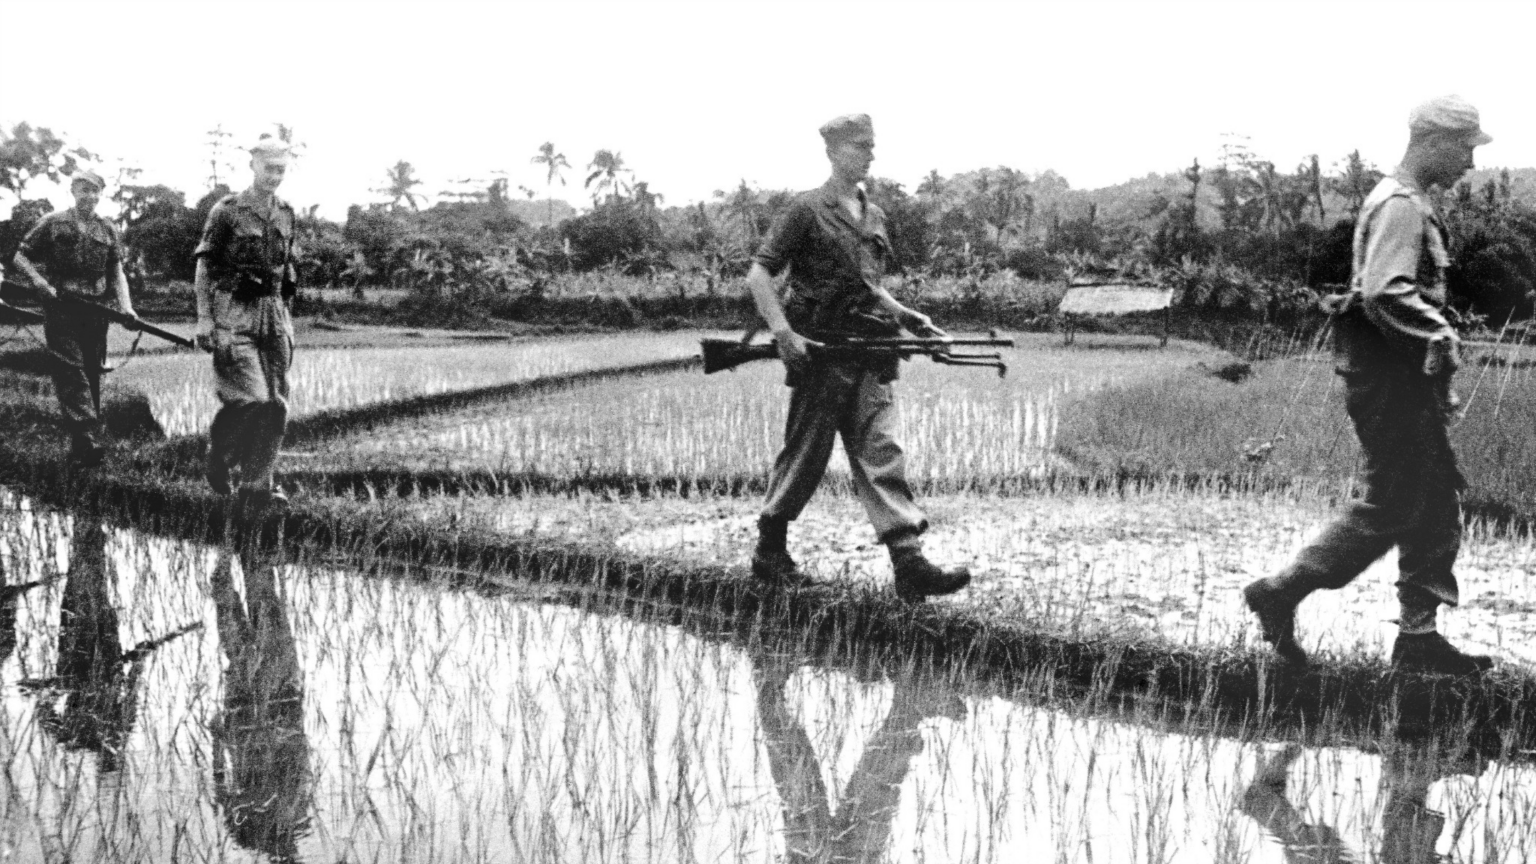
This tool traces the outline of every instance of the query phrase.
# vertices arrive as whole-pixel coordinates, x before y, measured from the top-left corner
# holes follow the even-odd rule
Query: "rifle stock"
[[[706,338],[701,341],[701,345],[704,373],[708,374],[734,368],[748,362],[776,358],[778,354],[775,342],[756,344],[747,344],[734,340]]]

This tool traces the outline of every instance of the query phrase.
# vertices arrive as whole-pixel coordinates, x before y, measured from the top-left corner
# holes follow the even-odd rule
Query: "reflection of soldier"
[[[71,542],[70,561],[60,608],[57,669],[55,679],[23,682],[33,688],[51,687],[66,691],[62,714],[50,699],[39,702],[39,722],[64,745],[98,751],[104,771],[116,769],[122,746],[136,717],[137,684],[145,661],[155,649],[201,625],[192,625],[124,652],[121,643],[118,612],[110,600],[116,580],[107,551],[107,535],[100,521],[77,517]]]
[[[293,264],[295,217],[292,208],[274,194],[286,175],[289,153],[286,143],[265,136],[252,149],[252,187],[220,200],[210,213],[197,249],[196,287],[199,346],[211,351],[220,407],[211,426],[207,470],[209,485],[221,495],[231,492],[231,471],[239,467],[242,498],[256,509],[287,504],[283,489],[274,485],[273,470],[286,427],[294,335],[289,306],[296,284]]]
[[[218,800],[233,838],[244,847],[265,853],[278,861],[296,861],[298,839],[307,830],[312,793],[308,742],[303,729],[303,677],[287,612],[277,590],[274,563],[262,553],[241,554],[245,604],[232,584],[233,554],[222,553],[211,580],[220,641],[228,663],[223,676],[224,707],[214,730],[215,743],[214,776]]]
[[[72,440],[70,460],[87,468],[101,463],[105,452],[99,441],[101,376],[105,365],[108,322],[100,316],[51,302],[63,294],[99,302],[111,298],[124,313],[134,314],[122,265],[123,253],[117,232],[111,223],[94,212],[106,182],[92,171],[78,171],[70,186],[77,206],[47,215],[28,233],[14,259],[17,268],[27,275],[45,302],[45,339],[52,358],[55,391]]]
[[[833,862],[867,862],[883,860],[898,802],[900,786],[923,745],[919,724],[927,717],[963,718],[966,708],[957,695],[926,690],[907,678],[896,678],[892,706],[881,728],[872,736],[852,774],[835,812],[831,809],[816,755],[808,736],[785,702],[784,688],[792,668],[780,659],[754,657],[759,722],[765,737],[769,765],[784,808],[786,859],[794,864],[829,864]]]
[[[786,548],[787,525],[801,514],[823,476],[836,439],[841,436],[848,458],[855,492],[891,557],[897,594],[908,601],[952,593],[969,583],[967,570],[943,571],[923,556],[920,539],[928,524],[906,480],[903,451],[893,436],[897,410],[891,383],[897,373],[896,360],[826,362],[811,359],[808,340],[829,334],[867,331],[878,314],[921,336],[944,335],[926,315],[904,306],[878,284],[891,250],[882,212],[857,184],[865,180],[873,157],[874,135],[869,116],[860,114],[836,118],[820,128],[833,173],[820,189],[800,195],[777,221],[758,251],[748,279],[756,307],[776,340],[792,390],[784,444],[771,473],[751,569],[759,579],[788,584],[805,581]],[[787,268],[792,290],[782,305],[772,279]]]
[[[8,660],[17,645],[16,630],[16,615],[20,597],[29,590],[46,583],[40,580],[13,586],[4,583],[5,573],[3,561],[0,561],[0,667]]]
[[[1448,435],[1448,420],[1456,404],[1449,385],[1457,364],[1459,339],[1441,311],[1446,302],[1447,235],[1426,193],[1432,187],[1449,188],[1473,166],[1473,149],[1491,139],[1481,131],[1477,110],[1454,95],[1419,105],[1410,115],[1410,140],[1401,166],[1373,189],[1360,214],[1354,234],[1353,285],[1335,307],[1336,350],[1345,384],[1347,408],[1361,443],[1366,491],[1363,500],[1352,505],[1279,575],[1253,582],[1245,588],[1245,601],[1258,617],[1263,636],[1286,661],[1303,666],[1307,660],[1293,633],[1296,607],[1314,590],[1342,588],[1395,546],[1399,553],[1400,630],[1392,652],[1393,665],[1403,670],[1470,675],[1491,667],[1491,658],[1462,653],[1435,630],[1438,605],[1456,605],[1460,594],[1453,570],[1461,539],[1459,491],[1463,483]]]
[[[1381,787],[1384,794],[1382,844],[1377,860],[1385,864],[1431,864],[1445,860],[1434,851],[1445,824],[1445,816],[1426,807],[1429,786],[1441,778],[1461,774],[1481,775],[1489,761],[1474,754],[1470,760],[1447,760],[1438,748],[1417,742],[1398,742],[1384,758]],[[1331,826],[1306,823],[1285,796],[1289,768],[1303,749],[1292,743],[1264,763],[1244,795],[1241,809],[1284,845],[1286,860],[1295,864],[1340,864],[1356,860]]]

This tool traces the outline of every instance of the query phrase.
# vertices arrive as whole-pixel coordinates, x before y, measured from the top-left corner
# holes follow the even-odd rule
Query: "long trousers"
[[[287,309],[280,298],[271,295],[249,303],[230,303],[233,321],[226,348],[214,353],[214,370],[218,397],[222,405],[211,424],[209,465],[221,465],[227,470],[239,465],[242,485],[269,489],[273,483],[273,470],[286,429],[289,393],[288,375],[293,358],[293,330]]]
[[[52,356],[52,379],[65,424],[77,448],[91,444],[99,430],[102,368],[106,356],[107,322],[93,316],[70,316],[50,309],[44,324],[45,341]]]
[[[853,489],[881,541],[926,530],[927,518],[917,505],[905,475],[904,453],[893,436],[896,414],[892,385],[872,371],[824,364],[807,372],[792,389],[784,445],[773,466],[762,516],[787,522],[798,517],[821,481],[829,461],[836,436],[841,436],[850,467]]]
[[[1315,541],[1300,552],[1289,570],[1291,577],[1312,588],[1342,588],[1395,546],[1399,552],[1399,598],[1457,605],[1460,591],[1453,570],[1461,539],[1460,491],[1464,483],[1449,440],[1445,402],[1447,383],[1428,378],[1415,369],[1387,369],[1346,373],[1346,405],[1363,450],[1365,495],[1349,506]]]

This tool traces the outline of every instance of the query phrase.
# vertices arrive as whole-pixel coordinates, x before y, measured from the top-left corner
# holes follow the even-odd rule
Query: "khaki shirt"
[[[1446,229],[1433,204],[1405,173],[1384,178],[1367,197],[1356,225],[1353,247],[1353,279],[1346,309],[1356,306],[1370,326],[1352,328],[1361,332],[1350,334],[1342,326],[1340,348],[1346,354],[1349,368],[1373,367],[1396,358],[1408,363],[1421,363],[1430,340],[1456,335],[1442,312],[1447,299],[1445,274],[1450,262]]]
[[[261,203],[251,189],[237,194],[228,196],[218,202],[210,213],[194,255],[207,259],[210,280],[214,289],[254,297],[286,291],[296,284],[294,264],[295,213],[288,204],[275,197],[270,208]]]
[[[115,276],[123,257],[118,231],[110,222],[98,215],[83,216],[74,208],[47,214],[23,239],[19,250],[56,289],[92,299],[99,299],[115,287]]]
[[[874,313],[879,307],[874,290],[884,273],[891,249],[883,211],[859,194],[864,206],[863,220],[857,220],[842,206],[830,184],[800,195],[776,221],[754,259],[775,277],[788,266],[790,293],[785,303],[785,315],[792,329],[810,335],[869,331],[869,325],[859,315]]]

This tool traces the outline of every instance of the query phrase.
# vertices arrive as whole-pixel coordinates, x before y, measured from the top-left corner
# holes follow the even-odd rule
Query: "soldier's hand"
[[[933,323],[929,315],[907,308],[898,315],[899,323],[907,330],[919,336],[946,337],[947,333]]]
[[[41,296],[42,301],[46,303],[50,303],[58,300],[59,296],[58,291],[50,284],[46,282],[39,282],[36,287],[38,292]]]
[[[210,325],[206,326],[200,325],[195,335],[194,340],[198,348],[207,352],[212,352],[216,350],[218,346],[215,337],[218,331]]]
[[[820,347],[820,343],[815,342],[791,330],[787,329],[781,332],[775,333],[776,346],[781,359],[789,370],[793,372],[803,369],[809,361],[809,355],[812,347]]]

